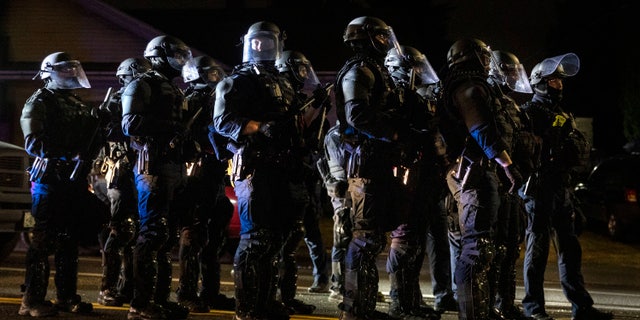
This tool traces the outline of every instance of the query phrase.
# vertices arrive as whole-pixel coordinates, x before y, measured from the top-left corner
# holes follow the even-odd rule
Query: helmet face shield
[[[577,55],[573,53],[568,53],[556,56],[545,59],[534,67],[531,74],[531,84],[538,84],[542,79],[554,76],[560,78],[572,77],[579,71],[580,65],[580,61]]]
[[[50,77],[55,83],[56,88],[61,89],[91,88],[91,86],[83,69],[80,62],[76,60],[71,60],[69,61],[64,61],[56,63],[50,66],[50,70],[45,70],[42,72],[50,72]]]
[[[429,84],[433,84],[439,82],[440,80],[437,74],[427,59],[423,54],[417,61],[414,65],[413,70],[416,79],[420,80],[420,83],[425,85]]]
[[[402,47],[401,47],[393,30],[391,26],[384,28],[374,28],[370,37],[374,48],[378,51],[382,53],[388,54],[388,51],[395,48],[399,56],[403,55]]]
[[[167,52],[167,61],[170,65],[174,69],[182,71],[183,66],[185,66],[188,62],[192,60],[192,55],[189,49],[180,48],[172,49],[173,50]]]
[[[504,80],[507,86],[516,92],[525,93],[534,93],[531,87],[525,70],[523,64],[517,64],[515,65],[507,65],[506,67],[505,76]]]
[[[310,62],[307,61],[307,63],[303,63],[292,66],[292,72],[297,81],[303,84],[302,91],[308,94],[310,94],[316,89],[320,86],[320,82]]]
[[[573,53],[569,53],[545,59],[542,63],[542,71],[543,77],[556,73],[560,77],[564,78],[574,76],[579,71],[580,65],[580,61],[577,55]]]
[[[211,68],[206,70],[205,69],[206,77],[205,81],[209,83],[216,83],[222,80],[226,75],[226,74],[223,69],[217,68]]]
[[[189,82],[197,80],[200,76],[199,75],[198,69],[194,60],[193,59],[186,62],[182,69],[182,77],[184,82]]]
[[[279,40],[278,35],[270,31],[259,31],[246,34],[243,38],[243,62],[251,62],[274,61],[278,59],[282,51],[282,42]]]
[[[524,67],[513,54],[494,50],[491,54],[490,70],[489,75],[501,82],[513,91],[523,93],[533,93],[533,91],[530,84]]]

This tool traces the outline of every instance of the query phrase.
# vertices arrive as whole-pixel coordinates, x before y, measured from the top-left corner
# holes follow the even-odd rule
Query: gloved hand
[[[279,136],[280,132],[280,128],[279,127],[275,121],[270,121],[266,122],[262,122],[259,127],[258,131],[264,135],[269,138],[274,139]]]
[[[348,190],[348,184],[346,181],[342,180],[338,180],[332,177],[325,182],[325,187],[329,196],[333,198],[345,198],[347,190]]]
[[[507,177],[511,183],[511,188],[510,186],[509,193],[511,194],[516,193],[519,188],[521,187],[524,182],[524,180],[522,175],[517,168],[516,164],[512,164],[504,167],[503,168]]]
[[[326,89],[323,87],[319,85],[313,92],[313,96],[314,100],[312,107],[317,109],[320,108],[328,97],[328,93]]]

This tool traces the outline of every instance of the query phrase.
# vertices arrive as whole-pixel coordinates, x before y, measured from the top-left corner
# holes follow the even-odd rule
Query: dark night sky
[[[123,11],[167,33],[179,37],[189,45],[231,66],[241,62],[241,47],[236,47],[245,31],[254,21],[267,20],[275,22],[288,34],[285,48],[302,51],[313,63],[316,71],[337,71],[349,53],[342,42],[342,32],[349,21],[358,16],[369,15],[379,17],[393,27],[400,43],[413,46],[424,52],[436,70],[443,66],[450,43],[461,37],[472,36],[483,40],[493,48],[515,52],[529,73],[533,66],[544,58],[574,51],[581,59],[581,70],[575,77],[565,81],[565,108],[577,116],[594,118],[594,146],[608,153],[615,153],[626,141],[622,132],[622,100],[628,100],[629,91],[633,93],[631,99],[640,103],[638,89],[628,84],[638,84],[640,54],[631,48],[637,46],[634,40],[640,39],[640,29],[637,24],[638,6],[632,1],[611,1],[597,5],[587,5],[582,1],[572,0],[560,1],[544,0],[525,3],[510,0],[476,1],[349,1],[330,0],[305,2],[306,8],[301,8],[299,1],[272,1],[272,7],[257,9],[235,8],[232,4],[223,9],[161,9],[119,8]]]

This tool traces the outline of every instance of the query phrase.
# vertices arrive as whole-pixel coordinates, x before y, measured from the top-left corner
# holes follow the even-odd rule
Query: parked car
[[[239,232],[240,234],[240,221],[238,213],[237,198],[234,189],[231,185],[227,185],[225,188],[226,195],[230,200],[233,205],[234,211],[228,227],[228,231],[227,236],[229,240],[236,242],[238,241],[240,237]]]
[[[634,154],[625,154],[606,158],[594,167],[586,178],[575,185],[575,193],[583,213],[591,225],[598,226],[606,226],[606,231],[613,239],[622,241],[629,240],[635,240],[639,238],[637,231],[640,226],[640,207],[638,200],[640,185],[640,155]]]
[[[28,174],[26,170],[30,165],[31,159],[23,148],[19,146],[5,142],[0,141],[0,262],[4,260],[14,249],[22,233],[29,230],[33,225],[34,221],[31,215],[31,196],[30,189],[31,185]]]

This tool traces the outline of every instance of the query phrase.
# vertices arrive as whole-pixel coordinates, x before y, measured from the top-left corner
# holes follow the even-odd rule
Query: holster
[[[462,182],[460,185],[462,190],[473,188],[478,186],[484,171],[481,161],[475,161],[462,155],[457,159],[458,164],[457,169],[455,173],[455,178]]]

